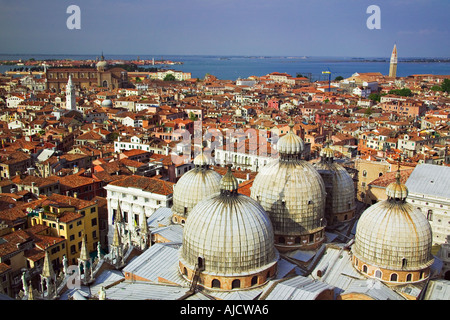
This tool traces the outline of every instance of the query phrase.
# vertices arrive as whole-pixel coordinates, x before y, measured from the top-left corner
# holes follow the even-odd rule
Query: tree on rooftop
[[[381,95],[377,93],[371,93],[368,97],[371,101],[378,102],[380,102]]]
[[[450,79],[444,79],[444,80],[441,86],[442,91],[449,93],[450,93]]]
[[[344,79],[342,76],[337,76],[335,79],[335,81],[340,81]]]
[[[175,81],[176,79],[174,75],[172,74],[167,74],[164,78],[163,80],[166,81]]]
[[[432,91],[443,91],[441,86],[435,85],[430,88]]]

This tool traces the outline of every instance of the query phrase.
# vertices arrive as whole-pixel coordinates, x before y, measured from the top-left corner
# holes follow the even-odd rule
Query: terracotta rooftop
[[[380,177],[368,184],[371,186],[376,186],[384,188],[388,186],[390,183],[395,182],[396,178],[397,171],[392,171],[394,172],[389,172],[384,174]],[[400,176],[401,174],[400,180],[402,184],[405,184],[414,169],[406,169],[400,171]]]
[[[153,178],[154,177],[147,177],[132,175],[120,180],[115,181],[110,183],[110,185],[118,186],[123,187],[127,187],[140,189],[144,191],[164,195],[169,195],[173,193],[173,187],[174,183]]]

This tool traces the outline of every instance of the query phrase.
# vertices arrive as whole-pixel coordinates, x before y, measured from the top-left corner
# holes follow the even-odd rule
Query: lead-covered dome
[[[407,193],[407,187],[400,183],[399,172],[396,181],[387,187],[388,199],[377,203],[365,210],[358,221],[353,249],[353,253],[356,260],[354,262],[356,267],[371,276],[381,277],[382,280],[394,282],[410,282],[422,280],[427,276],[429,268],[434,261],[431,253],[432,241],[432,230],[428,221],[421,211],[405,201]]]
[[[173,211],[173,221],[176,223],[184,223],[189,213],[196,204],[207,197],[217,194],[220,190],[220,184],[222,177],[219,173],[210,168],[208,164],[209,158],[202,152],[194,158],[194,163],[195,167],[191,170],[182,175],[174,187],[172,213]]]
[[[325,187],[321,177],[311,164],[300,158],[303,150],[303,141],[295,134],[291,131],[279,140],[277,146],[280,158],[273,160],[263,167],[257,175],[251,188],[251,197],[259,202],[270,217],[275,232],[275,243],[279,250],[288,250],[299,248],[317,247],[325,239],[323,230],[326,224],[324,216],[325,196]]]
[[[334,161],[334,151],[328,146],[321,151],[321,160],[313,165],[319,173],[324,181],[326,192],[326,206],[325,213],[328,225],[334,225],[339,222],[347,221],[353,218],[355,214],[356,205],[355,200],[355,188],[353,179],[344,167]]]
[[[254,200],[247,196],[237,193],[237,189],[227,189],[236,184],[228,182],[235,179],[229,169],[222,179],[228,181],[222,184],[225,188],[217,195],[201,201],[193,208],[185,225],[183,235],[183,242],[180,259],[180,271],[190,280],[195,272],[196,267],[200,260],[202,265],[200,279],[203,286],[211,288],[229,289],[238,288],[243,288],[265,283],[269,276],[274,276],[278,255],[273,243],[273,231],[271,223],[263,208]]]

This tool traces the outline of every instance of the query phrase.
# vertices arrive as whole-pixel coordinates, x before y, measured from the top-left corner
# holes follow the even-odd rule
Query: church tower
[[[391,77],[395,78],[397,73],[397,51],[396,44],[394,44],[394,47],[391,56],[390,62],[389,77]]]
[[[69,79],[67,84],[66,87],[66,109],[71,110],[76,110],[76,101],[75,90],[74,85],[73,85],[71,76],[69,74]]]

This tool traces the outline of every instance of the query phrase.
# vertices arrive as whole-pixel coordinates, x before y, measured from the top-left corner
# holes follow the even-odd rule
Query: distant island
[[[404,63],[450,63],[450,58],[407,58],[403,59],[399,59],[399,62]],[[351,62],[355,62],[355,60],[358,62],[369,62],[371,63],[376,62],[380,62],[387,63],[391,60],[384,58],[375,59],[357,58],[351,58]]]

